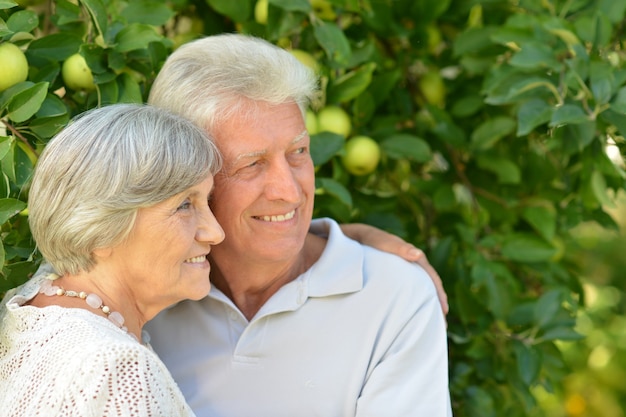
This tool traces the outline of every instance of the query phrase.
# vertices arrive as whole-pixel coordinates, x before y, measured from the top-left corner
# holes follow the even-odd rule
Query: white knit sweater
[[[39,308],[23,304],[37,295],[43,276],[38,276],[8,293],[0,306],[0,417],[95,416],[155,417],[159,416],[176,417],[193,415],[177,385],[166,368],[149,346],[142,345],[106,319],[87,310],[54,306]]]

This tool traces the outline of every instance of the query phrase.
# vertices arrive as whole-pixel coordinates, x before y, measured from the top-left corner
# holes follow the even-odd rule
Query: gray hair
[[[295,58],[291,53],[260,38],[239,34],[220,34],[199,39],[182,45],[168,58],[159,73],[151,89],[148,102],[153,105],[164,108],[189,119],[210,133],[216,124],[229,119],[232,115],[247,116],[243,112],[250,101],[262,101],[272,104],[282,104],[288,102],[295,102],[304,114],[306,108],[318,93],[317,77],[313,71]]]
[[[138,209],[159,203],[203,181],[208,175],[216,173],[221,167],[221,158],[214,144],[202,130],[183,118],[151,106],[132,104],[117,104],[88,111],[77,117],[48,143],[37,163],[29,193],[29,224],[34,238],[41,253],[59,274],[87,271],[96,263],[93,254],[94,249],[111,247],[123,242],[133,227]]]

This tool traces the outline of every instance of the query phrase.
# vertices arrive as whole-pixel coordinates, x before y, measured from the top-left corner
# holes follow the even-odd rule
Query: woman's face
[[[212,245],[220,243],[224,238],[224,233],[209,207],[209,200],[213,186],[213,177],[209,176],[204,181],[165,201],[150,207],[138,210],[135,224],[127,239],[121,244],[113,248],[108,260],[114,263],[114,268],[137,303],[140,309],[153,315],[170,305],[185,299],[200,299],[207,295],[210,289],[209,273],[210,267],[207,257]]]

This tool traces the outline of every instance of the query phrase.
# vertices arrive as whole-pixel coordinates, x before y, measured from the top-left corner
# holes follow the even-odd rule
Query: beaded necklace
[[[104,304],[102,298],[96,294],[92,293],[88,293],[83,291],[79,292],[71,290],[66,290],[59,286],[53,285],[53,281],[59,277],[59,274],[51,273],[45,276],[40,288],[39,293],[49,296],[63,296],[83,299],[88,305],[94,309],[102,311],[108,319],[112,323],[138,341],[137,337],[132,333],[129,332],[126,326],[124,326],[125,319],[118,311],[111,311],[110,307]]]

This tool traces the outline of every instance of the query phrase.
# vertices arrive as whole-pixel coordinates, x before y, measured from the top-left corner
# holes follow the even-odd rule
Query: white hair
[[[41,253],[59,274],[87,271],[94,265],[93,249],[112,247],[125,239],[133,226],[138,209],[159,203],[197,184],[221,168],[221,159],[215,145],[203,131],[184,118],[151,106],[131,104],[117,104],[88,111],[76,118],[47,144],[37,164],[29,192],[29,222],[33,236]]]

